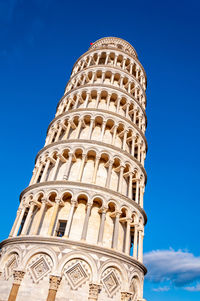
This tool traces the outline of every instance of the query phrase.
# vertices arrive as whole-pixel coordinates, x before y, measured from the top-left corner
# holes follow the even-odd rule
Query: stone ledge
[[[113,249],[109,249],[104,247],[99,246],[80,241],[74,241],[69,239],[65,239],[58,237],[52,237],[42,236],[36,235],[38,236],[26,236],[20,237],[22,236],[12,238],[8,238],[4,240],[0,243],[0,248],[1,248],[6,245],[10,244],[29,243],[37,243],[48,244],[52,245],[54,242],[56,246],[60,245],[61,246],[76,246],[80,247],[81,250],[92,252],[109,256],[113,257],[115,259],[121,260],[126,263],[131,264],[138,267],[144,274],[144,276],[147,272],[147,271],[146,267],[140,262],[136,260],[132,257],[120,252]]]

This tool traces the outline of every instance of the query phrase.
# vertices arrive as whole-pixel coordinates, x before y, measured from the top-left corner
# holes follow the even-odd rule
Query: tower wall
[[[146,123],[145,109],[146,105],[146,74],[138,59],[135,49],[127,42],[118,38],[104,38],[95,42],[86,53],[79,58],[73,67],[70,79],[66,86],[64,95],[58,105],[55,117],[48,127],[45,145],[36,156],[35,165],[29,186],[21,193],[19,209],[8,239],[1,243],[2,252],[0,266],[0,300],[19,301],[31,300],[72,301],[81,300],[118,301],[143,300],[143,282],[146,269],[143,264],[143,241],[144,229],[147,219],[143,206],[143,197],[146,180],[146,173],[144,168],[147,146],[145,135]]]

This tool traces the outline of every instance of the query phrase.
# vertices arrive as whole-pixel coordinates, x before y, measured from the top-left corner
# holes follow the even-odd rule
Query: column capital
[[[91,297],[91,300],[96,300],[98,299],[98,295],[101,289],[101,285],[96,283],[90,283],[89,286],[89,301]]]
[[[48,200],[47,202],[47,198],[42,198],[41,201],[42,204],[47,204]]]
[[[14,279],[13,283],[16,284],[20,285],[23,278],[25,274],[25,271],[21,270],[14,270],[14,271],[13,275]]]
[[[99,209],[99,213],[105,214],[107,212],[108,208],[109,207],[104,207],[106,206],[102,207]]]
[[[77,206],[78,202],[77,204],[77,200],[73,199],[71,199],[71,205]]]
[[[60,206],[64,206],[64,202],[60,199],[62,198],[57,198],[54,200],[56,201],[54,202]]]
[[[133,295],[132,293],[128,292],[121,292],[121,301],[130,301]]]
[[[60,284],[62,278],[61,276],[51,275],[50,274],[49,281],[49,285],[50,283],[49,289],[54,290],[58,291],[57,290]]]

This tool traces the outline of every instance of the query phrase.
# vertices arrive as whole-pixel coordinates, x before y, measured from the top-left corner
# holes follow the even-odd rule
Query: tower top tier
[[[120,38],[114,37],[106,37],[102,38],[93,43],[89,49],[93,49],[104,48],[115,48],[120,49],[137,58],[137,53],[135,49],[134,49],[132,45],[125,40]]]

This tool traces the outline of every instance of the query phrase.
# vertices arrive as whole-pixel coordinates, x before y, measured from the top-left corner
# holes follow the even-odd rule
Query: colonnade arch
[[[59,150],[53,149],[44,151],[37,160],[36,167],[33,173],[33,176],[31,180],[31,184],[49,181],[57,181],[62,180],[82,182],[84,183],[93,184],[117,191],[122,194],[132,199],[141,206],[143,206],[143,197],[145,180],[145,176],[140,167],[129,159],[121,157],[117,154],[112,154],[105,150],[101,150],[97,151],[97,149],[93,147],[89,147],[86,149],[71,145],[67,147],[63,146]]]
[[[111,198],[106,199],[102,196],[97,194],[92,197],[88,196],[84,191],[74,195],[69,190],[60,192],[53,190],[45,192],[45,190],[39,190],[36,194],[29,193],[23,197],[21,206],[27,209],[27,214],[22,210],[19,218],[23,224],[21,233],[16,229],[14,236],[37,235],[41,236],[45,235],[80,241],[86,241],[87,243],[117,250],[128,255],[134,250],[132,256],[136,259],[141,258],[142,246],[142,242],[139,235],[143,233],[144,220],[142,215],[134,209]],[[62,231],[61,223],[64,224]],[[91,227],[95,223],[95,227]]]
[[[140,133],[134,127],[127,123],[123,122],[111,115],[98,113],[94,114],[88,112],[83,114],[79,113],[74,113],[69,116],[64,116],[51,125],[47,134],[46,145],[62,140],[77,139],[95,140],[110,144],[120,148],[121,149],[126,151],[137,159],[143,165],[145,160],[146,152],[146,141]]]
[[[96,50],[95,52],[91,52],[84,55],[76,62],[75,66],[72,71],[72,76],[88,67],[102,65],[107,66],[117,67],[121,69],[126,71],[137,79],[144,89],[146,88],[146,78],[144,72],[141,67],[139,63],[132,57],[128,55],[118,51],[107,50],[107,51],[100,49],[102,50]]]
[[[94,85],[97,84],[106,85],[119,88],[125,91],[136,99],[145,110],[146,104],[146,98],[145,93],[142,88],[138,85],[137,81],[132,77],[128,75],[121,72],[116,71],[112,69],[110,70],[103,68],[99,67],[97,68],[91,69],[87,69],[79,74],[73,77],[68,83],[65,92],[66,93],[80,86]]]
[[[67,93],[61,101],[58,106],[56,116],[69,111],[80,108],[88,108],[101,109],[119,114],[121,116],[125,117],[129,120],[133,122],[136,126],[144,132],[146,127],[146,123],[145,114],[141,107],[133,99],[122,93],[119,93],[108,91],[106,89],[92,88],[88,89],[79,89],[77,92],[76,90],[69,94]]]

